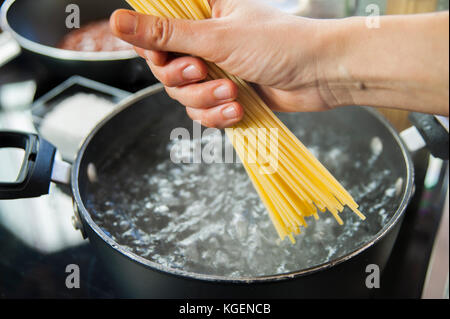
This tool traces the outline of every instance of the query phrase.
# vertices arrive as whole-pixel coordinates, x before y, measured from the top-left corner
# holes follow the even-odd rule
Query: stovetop
[[[53,186],[52,195],[33,200],[0,201],[0,297],[5,298],[112,298],[125,296],[113,283],[107,271],[88,242],[82,239],[81,234],[73,229],[70,220],[72,213],[71,199],[66,191],[58,186]],[[431,165],[433,169],[429,169],[430,157],[428,152],[424,150],[414,154],[414,164],[416,172],[416,190],[415,195],[408,209],[392,254],[381,280],[381,287],[375,294],[375,298],[421,298],[424,289],[436,236],[443,214],[448,185],[448,162],[442,162],[438,165]],[[32,68],[24,57],[20,57],[0,68],[0,90],[4,85],[32,80],[36,85],[35,100],[60,83],[60,79],[56,80],[44,72]],[[4,110],[0,104],[0,129],[18,127],[24,130],[32,130],[29,119],[29,109]],[[67,282],[71,265],[76,265],[80,270],[79,288],[67,288]],[[137,87],[119,87],[129,91],[135,91]],[[21,94],[19,87],[16,94]]]

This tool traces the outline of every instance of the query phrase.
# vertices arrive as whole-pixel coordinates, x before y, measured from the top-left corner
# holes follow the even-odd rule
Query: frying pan
[[[375,110],[362,107],[349,107],[324,113],[306,114],[279,114],[281,118],[293,132],[302,126],[308,131],[321,131],[321,137],[315,142],[330,141],[334,138],[345,142],[356,158],[371,149],[367,145],[375,137],[383,143],[381,169],[389,169],[393,180],[402,179],[394,204],[390,208],[389,220],[374,236],[346,252],[329,260],[287,273],[240,277],[230,277],[179,269],[157,263],[132,252],[113,239],[95,220],[88,202],[93,189],[92,167],[96,168],[97,178],[101,180],[105,163],[115,163],[120,166],[127,159],[126,154],[136,152],[135,143],[166,145],[172,129],[182,127],[192,130],[192,122],[187,117],[182,107],[166,95],[162,86],[158,84],[135,94],[123,102],[114,113],[109,116],[94,129],[82,145],[72,166],[55,159],[55,148],[39,136],[15,132],[0,132],[0,148],[15,147],[24,149],[26,154],[18,180],[14,183],[0,183],[0,199],[35,197],[47,194],[51,181],[70,184],[74,202],[74,225],[89,240],[109,270],[111,276],[124,293],[124,297],[171,298],[208,298],[217,297],[240,298],[267,298],[368,297],[373,292],[366,285],[366,267],[375,263],[382,271],[388,259],[397,236],[405,210],[413,194],[414,172],[410,154],[398,134]],[[357,170],[345,173],[352,176],[354,184],[366,175]],[[142,157],[151,159],[155,149],[151,148]],[[308,136],[299,136],[308,146]],[[332,144],[325,143],[320,147],[328,147]],[[375,177],[379,171],[370,172]],[[374,205],[379,200],[374,197]]]
[[[80,22],[81,26],[89,22],[108,19],[114,10],[128,6],[124,0],[93,1],[89,0],[6,0],[1,9],[0,23],[3,29],[11,34],[23,49],[23,53],[33,66],[48,71],[52,77],[63,80],[73,75],[78,75],[117,86],[131,83],[146,83],[144,87],[156,82],[151,72],[147,72],[147,67],[142,60],[137,58],[137,54],[132,50],[109,52],[80,52],[60,49],[56,47],[63,37],[70,31],[66,26],[66,8],[70,3],[78,6],[80,10]]]

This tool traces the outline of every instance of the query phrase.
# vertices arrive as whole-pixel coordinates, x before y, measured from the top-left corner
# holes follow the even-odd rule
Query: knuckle
[[[148,32],[149,39],[147,40],[158,47],[164,47],[169,41],[171,37],[173,32],[172,25],[168,18],[155,17],[152,25]]]
[[[194,90],[190,90],[189,95],[194,104],[195,104],[196,108],[203,108],[206,101],[207,103],[208,101],[208,94],[201,89],[198,89]]]
[[[159,72],[158,77],[159,80],[165,85],[169,87],[172,87],[171,79],[167,72]]]
[[[189,117],[190,118],[194,121],[198,120],[198,119],[195,115],[195,114],[192,110],[192,108],[188,107],[186,107],[186,110],[187,114]]]
[[[233,98],[237,98],[239,90],[239,89],[237,84],[231,80],[227,80],[227,82],[231,91],[231,94]]]
[[[182,105],[186,107],[190,107],[189,106],[183,99],[180,95],[178,90],[175,87],[165,86],[166,93],[168,94],[170,98],[176,101]]]
[[[174,93],[173,89],[167,86],[165,86],[165,90],[169,97],[175,100],[177,100],[177,98],[175,94]]]
[[[202,112],[201,119],[201,124],[204,126],[213,128],[217,126],[215,122],[214,118],[211,112]]]

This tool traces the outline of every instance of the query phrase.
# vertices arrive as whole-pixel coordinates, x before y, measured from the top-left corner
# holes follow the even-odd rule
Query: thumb
[[[171,19],[142,14],[133,11],[120,9],[114,12],[110,20],[112,32],[121,39],[143,49],[150,50],[174,52],[188,54],[207,58],[211,56],[214,50],[213,46],[215,42],[213,38],[217,36],[214,33],[214,23],[209,20],[196,21],[180,19]]]

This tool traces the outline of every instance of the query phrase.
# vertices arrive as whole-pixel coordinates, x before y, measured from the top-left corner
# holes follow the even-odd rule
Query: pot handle
[[[445,160],[449,160],[449,134],[448,130],[436,116],[428,114],[416,113],[411,113],[409,117],[411,122],[416,128],[422,137],[425,142],[427,147],[433,156]]]
[[[25,150],[25,156],[16,182],[0,182],[0,199],[7,199],[30,198],[37,197],[48,194],[54,168],[56,149],[52,144],[37,135],[11,131],[0,131],[0,148],[19,148]]]

